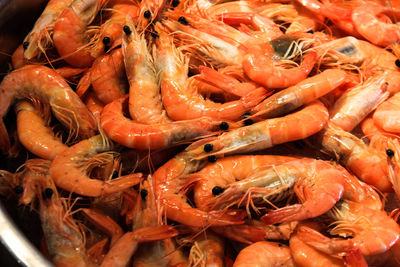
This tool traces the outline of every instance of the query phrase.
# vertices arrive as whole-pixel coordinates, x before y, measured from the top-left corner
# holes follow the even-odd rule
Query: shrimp
[[[4,78],[0,85],[0,143],[0,147],[3,151],[7,151],[9,146],[9,138],[3,120],[10,106],[17,99],[37,99],[45,104],[49,104],[56,118],[65,126],[69,129],[72,136],[78,134],[82,137],[90,137],[96,132],[96,125],[92,116],[80,99],[72,90],[61,76],[51,69],[43,66],[35,65],[28,65],[12,72]]]
[[[240,220],[242,214],[238,213],[227,213],[221,210],[208,212],[202,211],[189,205],[186,200],[186,196],[182,190],[188,174],[195,172],[205,165],[205,160],[196,160],[193,153],[190,152],[190,148],[188,148],[177,155],[162,166],[153,174],[153,181],[156,197],[160,199],[160,205],[164,208],[167,218],[181,223],[186,225],[198,227],[204,227],[208,225],[223,225],[238,224],[242,223]]]
[[[57,266],[95,266],[88,259],[83,241],[82,231],[75,222],[72,217],[67,215],[65,209],[65,205],[59,197],[56,189],[50,178],[48,178],[43,181],[38,183],[38,185],[36,194],[39,199],[39,211],[43,232],[46,239],[47,247],[53,262]]]
[[[196,146],[200,143],[195,143],[190,148],[192,153],[197,155],[195,159],[202,159],[211,156],[221,156],[234,153],[244,153],[258,151],[280,144],[305,138],[319,132],[324,126],[328,119],[328,111],[322,103],[315,101],[306,106],[302,109],[298,111],[279,118],[269,119],[255,123],[251,125],[242,127],[223,134],[213,139],[207,140],[211,146],[212,150],[203,151],[203,146]]]
[[[96,120],[96,121],[100,121],[100,116],[104,106],[103,102],[100,101],[97,97],[95,93],[91,92],[89,92],[86,96],[84,100],[85,104],[90,112],[91,112]]]
[[[260,116],[264,118],[277,117],[288,113],[323,96],[341,85],[345,82],[346,74],[345,72],[337,69],[328,69],[319,74],[306,79],[269,97],[252,109],[253,116]]]
[[[94,179],[90,179],[84,172],[85,171],[83,165],[92,157],[101,152],[110,151],[112,147],[108,140],[104,137],[100,135],[96,135],[89,139],[84,140],[72,146],[63,152],[57,155],[52,162],[49,172],[56,185],[65,190],[86,196],[99,196],[121,191],[134,185],[139,183],[142,175],[141,173],[131,174],[115,179],[107,181],[102,181]]]
[[[377,16],[381,13],[385,11],[390,11],[390,9],[375,3],[369,2],[364,2],[353,10],[351,16],[353,24],[358,33],[366,39],[372,43],[379,46],[386,47],[400,41],[400,30],[399,26],[394,23],[391,23],[380,21]]]
[[[116,142],[130,148],[134,148],[143,150],[154,149],[159,149],[166,148],[179,143],[185,141],[210,133],[214,130],[217,130],[221,122],[208,117],[204,117],[192,120],[178,121],[172,121],[160,124],[141,124],[124,117],[123,112],[123,106],[126,102],[126,98],[122,98],[111,103],[105,106],[101,114],[100,120],[101,126],[107,136]]]
[[[32,153],[42,158],[51,160],[58,154],[62,152],[68,148],[68,146],[64,144],[60,138],[54,135],[53,131],[46,125],[47,123],[39,111],[32,105],[29,102],[23,101],[16,104],[17,124],[17,131],[19,140],[24,146],[28,150]]]
[[[20,45],[13,53],[11,57],[11,61],[12,63],[13,69],[17,69],[22,67],[30,63],[29,62],[29,61],[24,58],[24,50],[22,45]]]
[[[225,266],[224,261],[224,253],[225,247],[224,240],[219,237],[219,236],[215,234],[210,231],[206,231],[206,232],[197,238],[196,239],[190,250],[189,257],[189,261],[188,266],[208,266],[221,267]]]
[[[263,266],[267,267],[280,266],[285,266],[289,267],[292,266],[296,266],[291,254],[289,247],[279,243],[270,242],[266,241],[260,241],[249,246],[240,251],[232,267],[238,267]]]
[[[92,66],[90,70],[90,79],[92,86],[93,90],[100,101],[102,101],[105,105],[124,96],[128,88],[126,80],[123,59],[123,55],[121,49],[117,49],[112,51],[108,54],[101,56],[94,61]]]
[[[320,132],[317,136],[324,151],[331,155],[339,160],[360,179],[368,184],[372,185],[384,192],[390,192],[393,190],[390,181],[391,172],[389,171],[388,158],[386,153],[367,146],[364,142],[352,134],[332,125],[328,125],[324,130]]]
[[[132,29],[130,32],[123,37],[122,50],[124,57],[124,61],[130,89],[129,92],[129,112],[133,120],[139,123],[148,124],[166,123],[172,121],[167,117],[166,112],[163,108],[161,100],[160,88],[152,56],[150,55],[145,38],[144,33],[140,34],[136,31],[134,26],[131,20],[127,20],[126,25]]]
[[[134,21],[138,16],[139,11],[139,7],[131,3],[127,4],[116,4],[112,6],[111,11],[112,13],[109,19],[102,24],[100,29],[100,33],[96,36],[98,40],[94,44],[92,49],[91,47],[91,52],[92,56],[96,58],[105,52],[118,46],[121,45],[121,38],[123,34],[123,28],[127,15]]]
[[[248,54],[244,57],[243,62],[243,68],[246,74],[252,80],[268,88],[283,88],[287,87],[292,86],[300,82],[306,78],[313,68],[317,58],[317,54],[314,52],[309,52],[308,54],[304,55],[301,64],[297,67],[287,69],[277,66],[276,60],[274,60],[269,56],[265,56],[254,54]]]
[[[378,106],[373,115],[374,123],[385,131],[393,133],[400,134],[400,91]]]
[[[41,55],[41,53],[45,53],[47,48],[52,44],[51,36],[54,25],[55,22],[63,11],[71,4],[73,0],[50,0],[39,18],[34,25],[32,30],[30,32],[25,38],[23,42],[24,50],[23,54],[26,59],[30,60]]]
[[[372,210],[362,204],[350,201],[344,200],[337,204],[335,208],[331,210],[328,214],[331,218],[335,220],[334,224],[334,228],[330,230],[330,234],[348,238],[348,239],[329,238],[324,236],[316,231],[306,227],[299,227],[298,232],[299,238],[315,248],[328,254],[333,255],[340,253],[345,253],[354,248],[360,249],[363,255],[373,255],[385,252],[391,248],[396,243],[400,237],[400,228],[394,220],[387,215],[385,211]]]
[[[378,75],[372,77],[358,86],[352,88],[344,93],[335,103],[330,112],[330,122],[346,131],[350,132],[372,111],[381,103],[388,98],[390,93],[387,91],[388,83],[384,75]]]
[[[266,167],[239,181],[232,183],[225,188],[224,192],[219,195],[214,199],[215,207],[219,208],[221,204],[225,206],[243,202],[243,197],[248,197],[250,202],[255,198],[261,198],[271,200],[276,199],[280,200],[282,192],[292,188],[297,196],[301,204],[296,204],[277,209],[265,214],[262,218],[263,222],[267,224],[296,221],[316,217],[326,212],[333,207],[342,196],[344,188],[344,174],[342,170],[337,168],[326,162],[312,159],[304,158]]]
[[[253,156],[247,155],[242,156],[232,156],[223,158],[214,163],[210,163],[203,168],[198,172],[189,175],[187,185],[185,186],[194,186],[193,191],[193,197],[197,208],[204,210],[210,210],[209,204],[210,200],[218,196],[227,187],[229,188],[230,184],[240,180],[246,179],[249,176],[257,171],[270,166],[287,162],[291,160],[297,159],[293,157],[262,155]]]
[[[185,120],[199,118],[203,116],[207,116],[217,119],[236,120],[252,107],[259,103],[265,96],[266,91],[262,87],[255,90],[244,96],[239,100],[221,104],[208,100],[204,100],[203,97],[192,89],[187,87],[187,78],[188,61],[176,47],[172,44],[172,38],[165,33],[158,31],[160,36],[156,41],[156,55],[155,59],[157,71],[160,73],[162,101],[169,117],[175,120]]]
[[[139,15],[139,25],[144,28],[149,24],[150,24],[160,18],[167,4],[167,0],[144,0],[140,2],[139,10],[140,8]],[[147,20],[148,21],[146,21],[140,18],[143,18]]]
[[[94,18],[105,2],[105,0],[74,0],[62,13],[55,22],[53,36],[53,41],[58,53],[66,62],[75,67],[87,67],[91,65],[94,60],[90,53],[90,51],[87,47],[88,37],[86,34],[87,26]]]

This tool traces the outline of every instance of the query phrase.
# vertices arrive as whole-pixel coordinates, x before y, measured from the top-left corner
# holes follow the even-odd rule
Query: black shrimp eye
[[[392,158],[394,155],[394,151],[392,149],[388,149],[387,148],[386,153],[389,158]]]
[[[219,126],[220,129],[223,130],[228,130],[229,128],[229,124],[226,122],[221,122]]]
[[[247,112],[243,114],[242,117],[243,119],[247,118],[251,115],[250,112]]]
[[[212,163],[217,161],[217,157],[214,155],[209,155],[211,156],[207,156],[209,157],[207,158],[209,162],[211,162]]]
[[[44,196],[49,199],[51,198],[54,192],[53,191],[51,188],[46,188],[44,191]]]
[[[397,67],[399,67],[400,69],[400,60],[398,59],[396,59],[395,63]]]
[[[156,39],[160,37],[159,36],[157,32],[155,31],[153,32],[151,32],[151,36]]]
[[[20,194],[23,193],[23,188],[20,186],[15,186],[14,190],[16,194]]]
[[[219,186],[215,186],[212,190],[212,194],[215,196],[219,195],[224,192],[225,189]]]
[[[114,170],[112,174],[112,178],[116,178],[120,176],[119,175],[118,171]]]
[[[204,147],[204,151],[207,152],[207,153],[212,151],[213,149],[213,144],[205,144]]]
[[[142,189],[140,192],[140,193],[142,200],[145,200],[148,194],[148,191],[146,189]]]
[[[26,50],[28,47],[29,46],[29,42],[23,42],[23,44],[22,45],[24,50]]]
[[[179,16],[178,22],[183,25],[188,25],[189,23],[186,19],[185,17],[181,16],[180,18]]]
[[[245,120],[244,121],[244,125],[247,126],[254,124],[254,121],[251,119],[247,119]]]
[[[309,30],[308,32],[307,30],[307,33],[314,34],[314,31],[313,30]]]
[[[151,13],[150,10],[146,10],[143,15],[144,15],[144,18],[149,19],[151,17]]]
[[[102,41],[104,45],[108,45],[111,41],[110,37],[106,36],[107,37],[104,37]]]
[[[173,0],[171,3],[172,7],[174,7],[174,8],[178,6],[180,3],[180,1],[178,0]]]
[[[123,25],[123,31],[124,31],[126,35],[130,35],[131,34],[131,30],[129,26],[125,25],[124,27]]]

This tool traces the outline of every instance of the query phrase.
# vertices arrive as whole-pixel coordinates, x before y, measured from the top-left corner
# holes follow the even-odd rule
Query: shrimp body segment
[[[234,263],[233,267],[268,267],[283,266],[292,267],[296,266],[291,254],[290,250],[287,246],[277,243],[265,241],[260,241],[249,246],[241,250]]]
[[[84,140],[78,143],[56,156],[52,162],[49,172],[57,186],[65,190],[86,196],[99,196],[121,191],[139,183],[141,178],[141,173],[131,174],[107,181],[103,181],[91,178],[85,174],[83,164],[98,153],[110,151],[111,146],[105,138],[100,135],[96,135],[89,139]]]
[[[385,131],[394,133],[399,134],[400,132],[400,91],[377,107],[376,111],[374,112],[373,117],[374,123]]]
[[[23,101],[16,104],[18,138],[25,147],[27,149],[34,154],[44,159],[53,159],[58,154],[62,152],[68,148],[67,145],[63,144],[60,138],[56,137],[50,127],[47,126],[45,121],[38,110],[28,102]]]
[[[51,69],[43,66],[29,65],[22,68],[15,70],[5,77],[0,85],[0,117],[4,118],[10,106],[17,99],[22,99],[26,98],[37,99],[45,104],[49,104],[56,118],[65,126],[69,129],[72,135],[79,135],[82,137],[90,137],[96,132],[96,124],[91,114],[81,100],[69,86],[61,76]],[[4,150],[9,145],[8,135],[2,120],[0,122],[1,135],[0,140],[0,147]]]
[[[252,109],[252,113],[257,116],[260,116],[266,118],[275,117],[283,115],[313,101],[326,94],[338,87],[345,81],[346,73],[343,71],[334,69],[324,70],[323,72],[300,82],[269,97]]]

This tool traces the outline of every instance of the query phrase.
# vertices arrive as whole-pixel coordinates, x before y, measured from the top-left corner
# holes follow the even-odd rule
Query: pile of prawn
[[[0,82],[0,149],[7,162],[23,157],[24,163],[16,169],[0,170],[0,193],[9,209],[18,205],[36,214],[40,222],[42,239],[36,243],[43,255],[58,266],[400,266],[400,228],[398,221],[400,205],[400,6],[397,0],[244,0],[235,1],[205,0],[50,0],[30,32],[12,55],[10,72]]]

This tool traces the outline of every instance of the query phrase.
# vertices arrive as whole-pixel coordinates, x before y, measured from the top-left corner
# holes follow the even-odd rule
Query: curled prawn
[[[211,117],[217,119],[236,120],[240,118],[244,113],[257,104],[265,97],[266,92],[264,88],[259,88],[242,97],[240,100],[223,103],[216,103],[210,100],[206,100],[192,88],[187,87],[187,76],[188,62],[179,50],[172,44],[172,38],[165,33],[159,32],[160,37],[156,41],[156,55],[155,59],[157,70],[160,72],[162,101],[169,117],[175,120],[182,120],[193,119],[205,116]]]
[[[378,106],[373,115],[374,123],[385,131],[398,134],[400,133],[400,92],[394,95]]]
[[[139,183],[142,175],[139,173],[126,175],[115,179],[104,181],[89,178],[85,173],[84,163],[97,154],[97,153],[110,151],[112,147],[108,140],[104,137],[100,135],[96,135],[89,139],[84,140],[72,146],[63,152],[57,155],[52,162],[49,172],[56,185],[65,190],[86,196],[99,196],[121,191],[134,185]]]
[[[68,148],[68,146],[63,143],[62,140],[53,133],[52,129],[47,126],[45,120],[39,111],[32,105],[29,102],[23,101],[16,104],[17,124],[17,131],[19,140],[24,146],[28,150],[32,153],[44,159],[53,159],[55,156]]]
[[[41,15],[34,25],[33,28],[25,38],[23,42],[24,46],[24,50],[23,54],[25,58],[29,60],[39,56],[47,51],[45,50],[52,44],[51,36],[54,26],[55,22],[63,11],[71,4],[73,0],[50,0]]]
[[[89,38],[86,33],[88,24],[92,21],[105,2],[105,0],[74,0],[61,14],[54,24],[53,40],[54,44],[59,54],[66,62],[75,67],[87,67],[91,65],[94,59],[91,55],[87,45]]]
[[[16,99],[37,99],[43,103],[50,106],[56,118],[65,126],[69,129],[72,136],[78,134],[82,137],[90,137],[96,132],[96,125],[92,116],[78,96],[72,90],[61,76],[51,69],[43,66],[29,65],[16,70],[7,75],[0,84],[0,117],[3,119],[10,107]],[[9,137],[2,119],[0,125],[1,138],[0,139],[0,147],[4,152],[9,148]]]
[[[240,251],[232,267],[258,266],[272,267],[275,266],[296,266],[291,254],[289,247],[282,244],[266,241],[260,241],[249,246]]]

